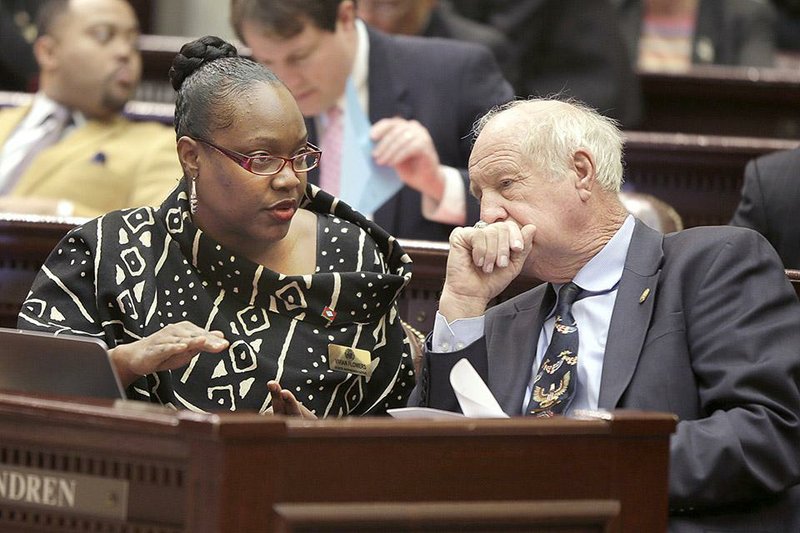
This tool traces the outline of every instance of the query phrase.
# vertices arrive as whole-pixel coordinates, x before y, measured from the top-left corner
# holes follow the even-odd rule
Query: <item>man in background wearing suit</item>
[[[750,161],[746,166],[741,200],[731,221],[732,225],[751,228],[765,236],[775,248],[782,260],[785,268],[796,269],[800,268],[800,224],[796,223],[798,209],[800,205],[800,148],[769,154]]]
[[[729,227],[695,228],[663,236],[627,214],[617,195],[622,179],[622,138],[617,126],[588,107],[552,100],[518,101],[490,114],[477,125],[478,136],[469,162],[471,189],[481,202],[481,223],[452,232],[446,276],[434,330],[420,380],[410,402],[451,410],[459,409],[448,379],[450,368],[463,357],[471,361],[509,415],[550,416],[568,414],[578,409],[644,409],[676,413],[679,423],[671,440],[669,486],[672,531],[741,531],[780,532],[800,530],[800,308],[777,255],[764,237],[750,230]],[[522,272],[546,283],[487,310],[486,305]]]
[[[511,42],[498,30],[493,27],[470,19],[457,12],[450,3],[444,0],[357,0],[358,15],[369,25],[389,34],[414,35],[426,37],[436,37],[460,40],[484,45],[492,51],[506,78],[512,85],[516,82],[518,67]]]
[[[558,94],[585,102],[605,115],[619,120],[626,129],[634,129],[642,120],[642,98],[639,80],[629,60],[628,50],[619,26],[617,14],[610,0],[456,0],[451,5],[460,13],[470,18],[492,26],[502,32],[513,44],[519,74],[515,84],[516,94],[523,97]]]
[[[338,160],[343,148],[327,138],[339,118],[352,112],[347,103],[346,90],[348,77],[358,97],[358,102],[371,123],[370,136],[375,145],[372,154],[375,163],[393,167],[405,186],[371,215],[378,224],[397,237],[437,240],[446,240],[453,227],[477,220],[478,204],[466,194],[468,180],[465,168],[471,147],[468,135],[475,120],[493,106],[510,100],[514,94],[490,53],[485,47],[460,42],[388,35],[368,28],[356,16],[353,0],[233,0],[232,20],[239,37],[251,48],[253,57],[273,70],[292,92],[307,120],[309,139],[323,149],[323,163]],[[336,195],[341,189],[337,182],[326,179],[325,168],[310,172],[309,180]],[[342,173],[341,181],[349,179]]]
[[[142,205],[160,205],[181,175],[172,130],[161,124],[130,121],[119,115],[141,79],[141,58],[137,48],[139,29],[132,7],[125,0],[51,0],[41,8],[38,19],[39,35],[33,48],[40,68],[40,88],[31,105],[0,111],[0,211],[62,215],[95,216],[111,210]]]

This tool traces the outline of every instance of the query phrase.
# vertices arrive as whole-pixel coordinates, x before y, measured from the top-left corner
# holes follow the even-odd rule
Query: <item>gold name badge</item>
[[[371,355],[369,351],[335,344],[329,344],[328,347],[329,357],[328,355],[330,369],[342,371],[351,373],[369,378],[372,372]]]

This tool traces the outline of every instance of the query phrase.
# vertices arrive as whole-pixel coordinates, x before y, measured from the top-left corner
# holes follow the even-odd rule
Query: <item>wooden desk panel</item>
[[[791,70],[745,67],[698,66],[685,73],[639,73],[644,99],[644,121],[639,127],[644,130],[655,131],[737,136],[800,139],[800,73]]]
[[[163,533],[181,531],[192,533],[270,531],[277,527],[276,518],[297,525],[305,518],[326,519],[313,509],[339,508],[327,521],[332,527],[345,516],[356,531],[377,519],[390,526],[404,520],[396,504],[406,502],[440,523],[490,515],[505,506],[528,526],[542,520],[541,503],[555,501],[562,511],[549,514],[552,526],[575,524],[576,517],[609,531],[665,531],[667,518],[667,477],[669,436],[677,423],[672,415],[622,411],[596,419],[533,419],[428,421],[379,418],[309,421],[245,414],[204,414],[179,412],[135,402],[82,401],[78,402],[0,394],[0,469],[26,468],[43,476],[87,476],[81,484],[107,479],[128,483],[129,494],[114,501],[124,510],[125,521],[109,519],[87,511],[78,513],[66,506],[51,508],[18,498],[0,498],[0,529],[6,531],[13,527],[34,531],[57,531],[76,521],[83,531],[119,531],[123,522],[132,530]],[[387,515],[379,518],[370,510],[373,503],[386,507]],[[549,455],[541,450],[561,450]]]
[[[0,327],[15,327],[20,308],[41,265],[61,238],[83,219],[63,219],[40,217],[20,217],[0,216]],[[401,243],[414,262],[413,276],[409,285],[401,295],[398,303],[400,315],[415,328],[427,333],[432,327],[444,279],[448,249],[448,243],[400,239]],[[501,294],[497,301],[504,301],[538,284],[538,280],[530,278],[521,278],[514,281],[508,289]],[[786,275],[800,296],[800,271],[787,269]]]
[[[767,139],[670,133],[639,132],[631,131],[625,133],[624,172],[626,184],[630,185],[636,192],[651,194],[671,205],[680,215],[686,227],[706,225],[727,225],[740,201],[745,167],[749,160],[771,152],[796,148],[799,142],[779,139]]]

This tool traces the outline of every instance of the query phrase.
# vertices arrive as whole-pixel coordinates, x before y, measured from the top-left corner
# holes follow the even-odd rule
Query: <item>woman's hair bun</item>
[[[179,52],[175,57],[169,72],[170,81],[174,89],[178,91],[186,78],[187,78],[204,64],[209,63],[217,59],[227,57],[238,57],[238,52],[234,46],[221,38],[214,36],[205,36],[194,41],[184,44]]]

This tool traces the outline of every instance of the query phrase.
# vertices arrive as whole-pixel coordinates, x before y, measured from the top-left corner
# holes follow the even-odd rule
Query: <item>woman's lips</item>
[[[267,209],[274,218],[284,222],[291,220],[297,209],[297,201],[293,199],[288,199],[276,202],[270,205]]]

